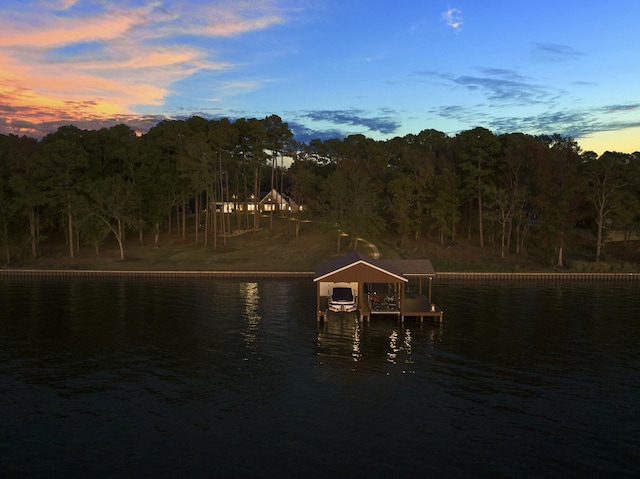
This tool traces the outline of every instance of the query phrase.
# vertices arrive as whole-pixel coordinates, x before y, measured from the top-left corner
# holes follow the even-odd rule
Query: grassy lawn
[[[178,234],[161,233],[159,246],[155,247],[150,233],[144,238],[145,244],[141,246],[136,235],[132,233],[125,246],[125,260],[119,260],[119,251],[115,240],[109,237],[98,254],[88,246],[81,248],[72,261],[63,238],[50,238],[43,244],[40,258],[10,265],[11,267],[45,269],[122,270],[150,270],[237,271],[312,272],[320,264],[338,255],[338,235],[335,229],[313,222],[301,223],[299,237],[295,233],[295,222],[285,218],[274,218],[272,229],[268,217],[262,217],[259,231],[248,231],[228,237],[226,242],[219,236],[216,249],[212,244],[204,246],[202,230],[196,245],[194,226],[188,227],[186,238]],[[373,252],[370,242],[379,250],[381,258],[427,258],[432,260],[436,271],[503,272],[538,271],[553,271],[555,267],[547,260],[543,260],[537,252],[527,252],[518,255],[510,254],[501,259],[499,246],[488,244],[481,249],[474,238],[443,244],[427,240],[401,242],[394,235],[382,234],[378,237],[357,242],[357,251],[367,255]],[[616,252],[615,257],[621,259],[592,262],[589,242],[575,245],[572,252],[567,254],[566,271],[595,272],[638,271],[638,244],[627,245],[624,252]],[[341,237],[340,253],[348,252],[350,237]],[[613,252],[621,247],[612,243],[608,248]]]
[[[13,267],[100,270],[196,270],[219,271],[314,271],[316,266],[337,253],[337,236],[314,223],[301,223],[299,237],[295,236],[295,223],[285,219],[274,219],[273,230],[269,226],[269,217],[262,218],[261,228],[257,232],[248,231],[228,237],[226,241],[219,236],[215,250],[210,238],[209,245],[204,246],[204,235],[201,230],[196,244],[194,227],[188,228],[186,238],[176,234],[161,234],[158,247],[154,246],[152,235],[145,237],[146,244],[141,246],[137,237],[128,239],[125,248],[125,260],[119,260],[119,251],[114,239],[109,238],[97,255],[92,248],[82,247],[73,261],[69,257],[68,247],[63,245],[64,240],[48,241],[42,248],[42,255],[38,260],[25,261]]]

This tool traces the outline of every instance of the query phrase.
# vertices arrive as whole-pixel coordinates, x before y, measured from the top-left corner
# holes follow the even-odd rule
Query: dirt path
[[[370,248],[371,252],[371,254],[370,252],[372,258],[377,260],[380,256],[380,253],[376,245],[365,239],[359,237],[355,240],[358,242],[362,242],[366,244],[368,248]]]

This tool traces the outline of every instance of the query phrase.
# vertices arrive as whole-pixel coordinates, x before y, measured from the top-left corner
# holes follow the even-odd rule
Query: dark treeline
[[[478,238],[479,245],[499,244],[502,256],[521,253],[533,241],[551,263],[563,267],[563,253],[569,232],[578,224],[594,229],[593,259],[600,262],[608,231],[622,231],[627,239],[640,229],[640,154],[581,152],[576,141],[558,136],[533,136],[520,133],[496,135],[480,126],[451,137],[432,129],[379,142],[361,135],[304,144],[296,143],[287,124],[274,114],[263,119],[211,120],[195,117],[185,120],[163,121],[141,137],[125,124],[94,131],[65,126],[39,141],[33,138],[0,135],[0,240],[4,263],[39,256],[40,245],[54,232],[63,232],[72,260],[82,246],[98,250],[109,236],[117,240],[123,260],[125,235],[137,235],[141,243],[151,234],[156,245],[162,232],[187,235],[187,213],[194,214],[196,243],[217,248],[233,230],[255,230],[261,227],[258,202],[263,193],[275,189],[304,207],[289,212],[298,220],[311,216],[352,237],[373,237],[385,229],[397,235],[399,245],[409,240],[450,242],[461,236]],[[288,169],[284,167],[285,157],[294,161]],[[279,210],[272,207],[270,225]]]

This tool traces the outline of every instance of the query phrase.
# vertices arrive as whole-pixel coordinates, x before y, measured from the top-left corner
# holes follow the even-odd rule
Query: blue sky
[[[640,34],[637,26],[640,4],[637,0],[537,1],[342,0],[96,1],[70,0],[0,0],[0,132],[39,137],[70,122],[81,128],[98,128],[124,122],[142,133],[163,118],[184,118],[195,114],[213,118],[264,117],[275,113],[288,123],[298,139],[325,138],[360,133],[375,139],[386,139],[432,128],[451,135],[480,125],[498,133],[562,134],[576,138],[583,150],[640,152]]]

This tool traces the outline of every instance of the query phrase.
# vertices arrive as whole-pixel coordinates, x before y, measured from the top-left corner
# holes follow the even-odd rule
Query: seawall
[[[31,269],[0,269],[0,277],[44,277],[48,278],[59,277],[121,277],[130,278],[143,277],[192,278],[236,278],[240,279],[245,278],[310,278],[314,277],[312,272],[274,272],[252,271],[175,271],[172,270],[154,271],[151,270],[143,271],[109,270],[63,270]]]
[[[220,278],[241,279],[250,278],[254,279],[267,278],[277,279],[302,278],[313,278],[314,272],[304,272],[246,271],[176,271],[172,270],[154,271],[98,270],[68,270],[46,269],[0,269],[0,277],[44,277],[48,278],[59,277],[123,277],[130,278],[143,277]],[[436,280],[518,280],[539,281],[543,280],[600,281],[635,281],[640,280],[640,273],[635,272],[623,273],[532,272],[505,272],[436,272]]]

